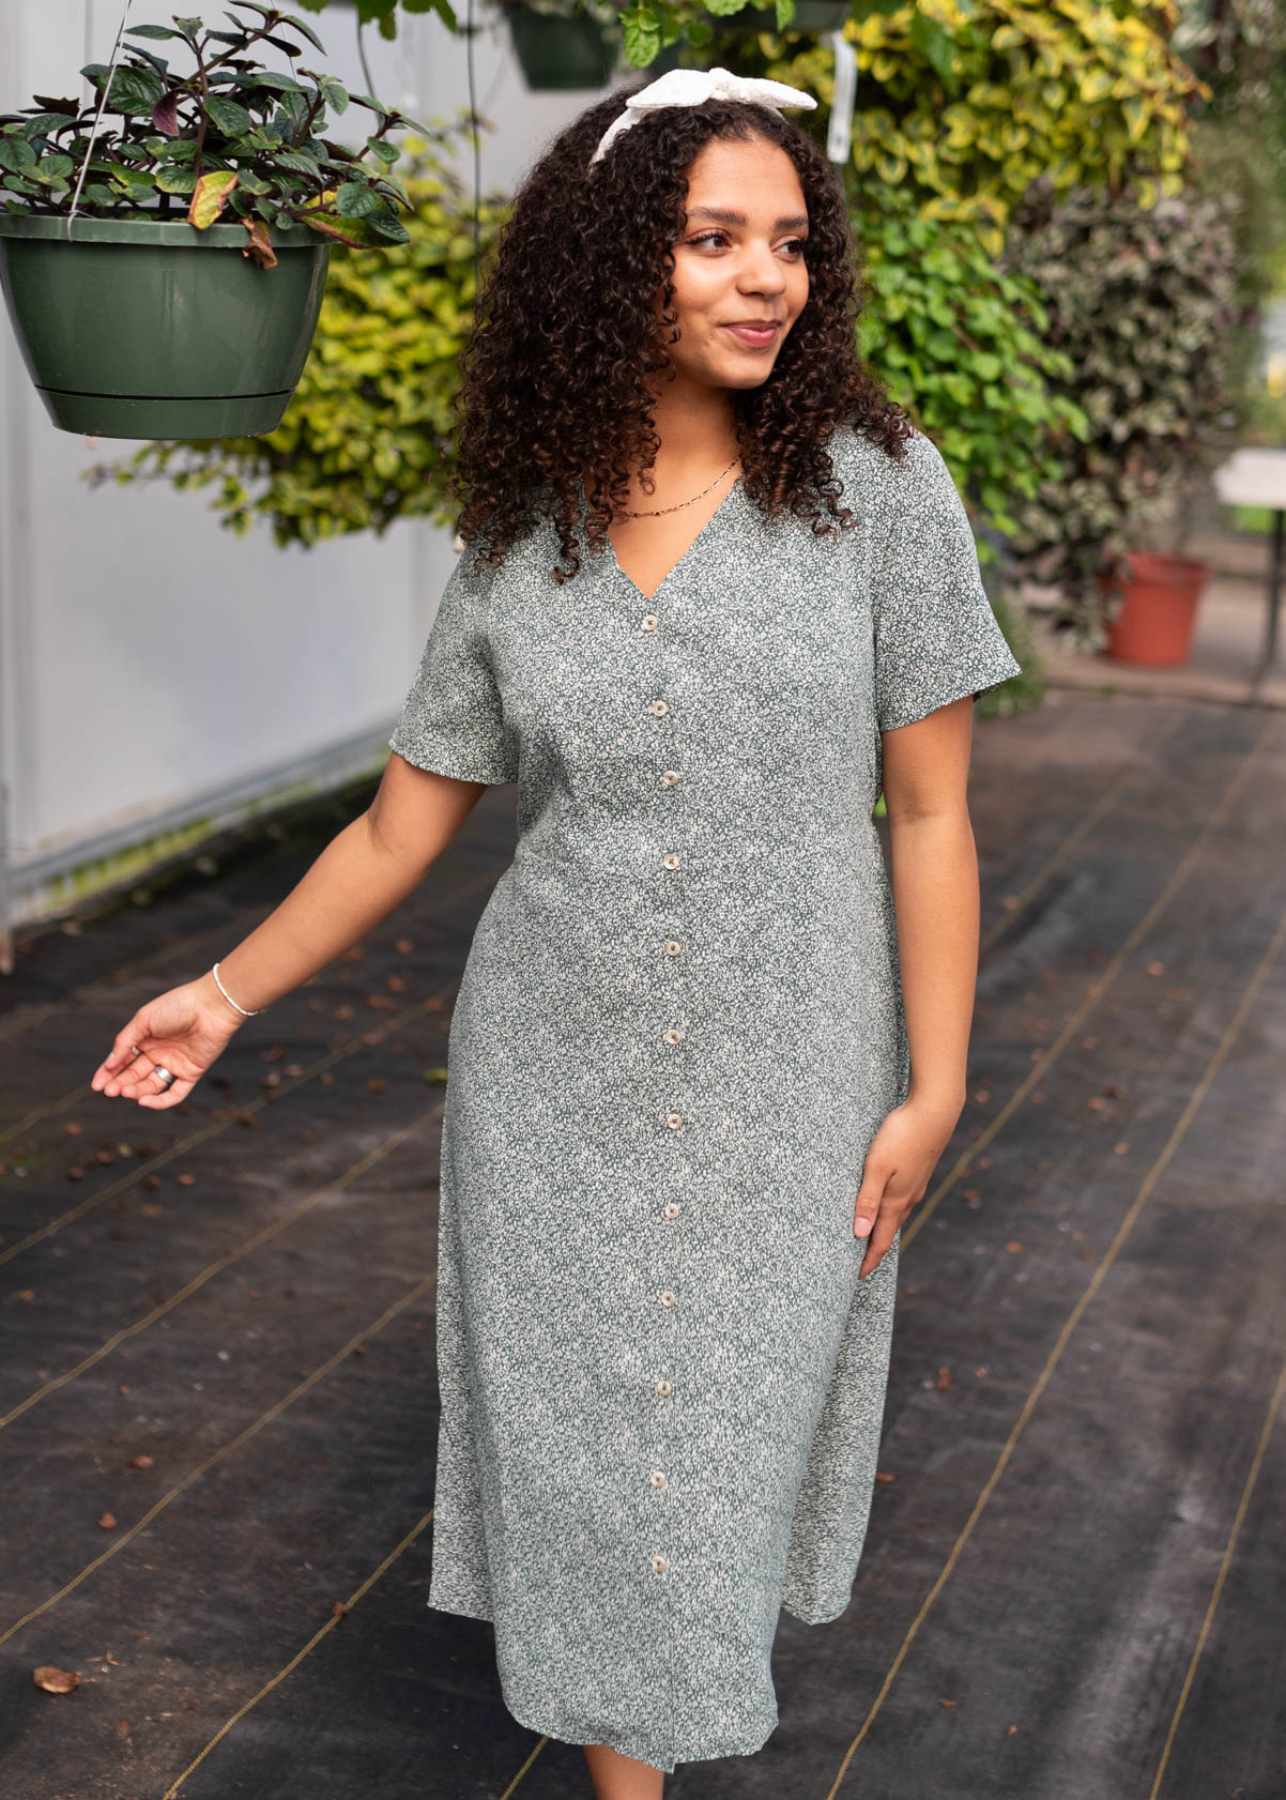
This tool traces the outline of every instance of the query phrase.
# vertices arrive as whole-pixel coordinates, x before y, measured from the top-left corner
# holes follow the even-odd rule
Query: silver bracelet
[[[219,976],[219,962],[213,964],[212,973],[215,981],[221,993],[231,1006],[245,1017],[255,1016],[268,1009],[246,1009],[240,1006],[227,992]]]

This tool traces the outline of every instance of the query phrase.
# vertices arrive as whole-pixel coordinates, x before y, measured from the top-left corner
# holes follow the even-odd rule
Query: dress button
[[[668,1127],[676,1130],[682,1127],[683,1121],[682,1115],[678,1113],[671,1113],[667,1115],[666,1122]]]
[[[672,1384],[667,1379],[662,1379],[656,1383],[656,1391],[659,1396],[664,1397],[670,1397],[673,1391]]]
[[[657,1489],[662,1489],[666,1487],[667,1483],[667,1477],[662,1471],[653,1471],[650,1477],[650,1482],[653,1487]]]
[[[677,940],[667,940],[665,944],[665,950],[666,954],[672,957],[676,957],[681,954],[682,948],[681,942]]]
[[[662,784],[671,787],[677,784],[679,780],[679,774],[672,770],[667,770],[662,773],[661,778]]]
[[[658,698],[653,700],[650,707],[651,712],[657,716],[664,716],[669,710],[666,702],[662,699]]]
[[[665,1205],[664,1211],[666,1219],[674,1219],[679,1215],[680,1207],[678,1203],[672,1201]]]
[[[683,1040],[683,1032],[678,1028],[670,1028],[664,1033],[665,1041],[672,1044],[676,1044]]]
[[[680,865],[680,859],[677,853],[667,853],[663,859],[664,866],[669,870],[677,869]]]
[[[668,1566],[666,1560],[663,1556],[658,1555],[651,1558],[651,1566],[654,1571],[658,1573],[664,1573]]]
[[[655,631],[659,622],[657,616],[649,613],[644,615],[642,621],[642,628],[646,631]]]
[[[660,1298],[663,1305],[669,1308],[673,1308],[676,1303],[676,1296],[672,1290],[666,1290],[661,1293]]]

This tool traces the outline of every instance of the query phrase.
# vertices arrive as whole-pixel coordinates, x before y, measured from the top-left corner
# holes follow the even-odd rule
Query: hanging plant
[[[81,71],[95,92],[93,103],[35,95],[35,106],[0,117],[0,279],[28,368],[55,424],[73,431],[128,437],[245,436],[275,429],[297,382],[315,328],[331,241],[365,247],[406,242],[406,194],[392,174],[400,153],[388,134],[409,122],[367,95],[351,95],[336,77],[298,62],[321,42],[303,20],[248,0],[233,0],[232,30],[207,29],[197,17],[132,27],[110,65],[92,64]],[[373,115],[371,130],[356,150],[329,137],[330,123],[352,105]],[[269,68],[251,54],[262,45],[279,52],[287,67]],[[175,49],[192,66],[180,73],[168,61]]]
[[[621,54],[622,40],[618,7],[609,0],[497,0],[498,8],[507,20],[511,44],[527,88],[533,92],[594,90],[608,85]]]

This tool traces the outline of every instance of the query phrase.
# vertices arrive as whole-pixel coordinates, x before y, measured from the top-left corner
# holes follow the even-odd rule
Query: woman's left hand
[[[854,1235],[868,1240],[858,1278],[866,1277],[877,1268],[914,1205],[923,1197],[935,1168],[957,1124],[962,1107],[910,1097],[886,1115],[869,1146],[855,1206]]]

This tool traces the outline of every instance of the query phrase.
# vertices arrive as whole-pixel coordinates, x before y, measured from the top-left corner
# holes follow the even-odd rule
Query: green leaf
[[[76,166],[72,158],[61,154],[50,154],[41,160],[38,171],[39,178],[43,180],[64,178],[72,173]]]
[[[35,150],[23,137],[0,136],[0,168],[4,168],[18,174],[34,169],[37,163],[37,156]]]
[[[399,153],[396,147],[381,139],[371,137],[367,139],[367,148],[386,166],[390,166],[399,160]]]
[[[221,134],[227,137],[238,137],[250,131],[254,123],[249,112],[242,106],[231,100],[210,95],[203,102],[205,112]]]
[[[156,177],[156,186],[162,192],[175,195],[191,195],[197,186],[197,177],[194,169],[173,167],[161,171]]]
[[[347,218],[359,218],[368,215],[381,205],[378,195],[366,184],[358,182],[346,182],[338,188],[335,197],[335,204],[340,216]]]
[[[320,76],[319,83],[327,104],[336,115],[342,115],[347,109],[349,102],[348,91],[341,82],[332,77]]]
[[[390,213],[381,209],[370,213],[364,222],[381,237],[393,242],[402,243],[409,241],[410,234],[403,222]]]
[[[268,70],[257,70],[243,78],[243,85],[258,88],[303,94],[307,92],[294,77],[278,71]]]
[[[149,115],[165,94],[165,84],[152,68],[118,67],[113,75],[106,103],[107,110],[116,112],[126,117],[141,114]]]
[[[274,167],[287,169],[319,180],[323,177],[321,169],[315,158],[305,152],[294,150],[279,150],[272,158]]]
[[[324,56],[325,52],[324,45],[310,26],[296,15],[284,14],[282,22],[296,30]]]
[[[127,28],[126,35],[157,41],[173,40],[179,37],[180,33],[165,27],[154,25],[142,25],[135,27]]]

